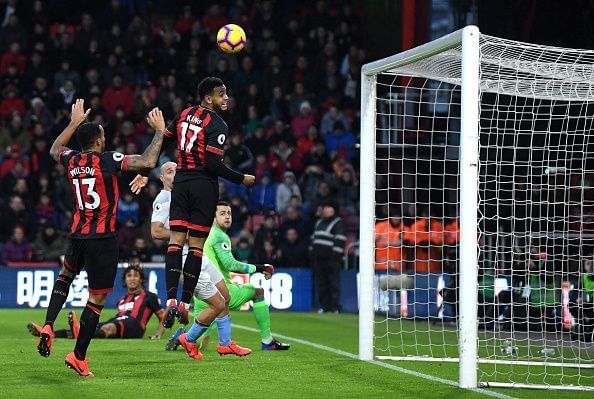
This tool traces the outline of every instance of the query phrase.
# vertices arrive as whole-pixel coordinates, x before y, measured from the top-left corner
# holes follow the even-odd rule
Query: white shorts
[[[210,277],[211,281],[216,285],[217,284],[221,281],[223,280],[223,276],[220,271],[216,268],[210,259],[205,255],[203,255],[202,259],[202,263],[201,274],[206,272]]]
[[[215,285],[224,279],[219,270],[215,267],[208,257],[204,255],[202,258],[202,266],[198,281],[194,292],[194,296],[201,300],[207,299],[219,292]],[[187,252],[184,247],[184,259],[187,254]]]

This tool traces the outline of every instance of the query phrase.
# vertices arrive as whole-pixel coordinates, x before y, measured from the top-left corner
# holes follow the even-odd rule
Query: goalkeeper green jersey
[[[255,266],[250,264],[238,261],[234,257],[231,250],[231,241],[229,236],[223,230],[216,226],[213,226],[206,240],[204,248],[204,252],[215,266],[222,274],[226,284],[232,284],[230,276],[230,272],[250,274],[255,272]]]

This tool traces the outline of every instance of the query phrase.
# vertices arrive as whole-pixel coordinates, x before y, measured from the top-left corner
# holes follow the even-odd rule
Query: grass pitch
[[[205,353],[204,361],[199,362],[189,359],[183,351],[169,352],[164,351],[165,339],[153,342],[147,338],[139,340],[94,340],[89,350],[90,368],[95,374],[95,378],[81,378],[64,366],[64,357],[74,346],[74,340],[55,339],[52,354],[49,358],[43,358],[36,353],[37,338],[28,333],[26,327],[28,321],[42,322],[45,311],[35,310],[0,310],[0,398],[7,398],[161,398],[176,397],[299,398],[486,398],[490,397],[543,398],[591,398],[592,393],[491,389],[484,391],[466,391],[447,384],[457,380],[457,365],[450,363],[385,362],[420,374],[415,376],[381,366],[352,359],[346,353],[357,354],[357,315],[320,315],[308,313],[272,313],[273,331],[296,340],[282,339],[291,344],[291,350],[284,352],[264,352],[260,350],[258,333],[234,327],[233,338],[240,344],[255,350],[246,358],[220,357],[211,349]],[[251,312],[237,312],[232,315],[233,325],[256,327]],[[67,327],[67,311],[63,311],[56,323],[56,328]],[[155,330],[156,322],[153,318],[148,327],[146,337]],[[110,317],[115,311],[105,309],[103,319]],[[314,347],[315,343],[330,348]]]

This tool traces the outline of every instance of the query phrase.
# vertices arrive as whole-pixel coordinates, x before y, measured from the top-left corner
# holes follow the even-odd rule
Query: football
[[[240,51],[244,48],[246,41],[246,35],[244,30],[240,26],[233,24],[228,24],[219,29],[217,36],[217,44],[221,51],[228,53],[236,53]]]

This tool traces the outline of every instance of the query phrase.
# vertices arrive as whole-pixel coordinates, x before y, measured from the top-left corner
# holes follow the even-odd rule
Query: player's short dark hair
[[[146,279],[145,271],[143,267],[141,266],[139,262],[133,261],[131,261],[122,276],[122,282],[124,287],[128,287],[126,285],[126,275],[131,271],[136,271],[140,276],[141,281],[141,285],[144,287]]]
[[[78,127],[76,132],[78,141],[80,146],[84,150],[91,148],[95,142],[101,135],[101,129],[99,124],[94,122],[87,122],[82,124]]]
[[[199,83],[197,89],[199,98],[203,100],[206,95],[211,95],[216,87],[224,86],[223,82],[220,78],[214,77],[206,77]]]
[[[218,201],[217,206],[217,207],[219,206],[223,206],[230,207],[230,204],[226,201]]]

